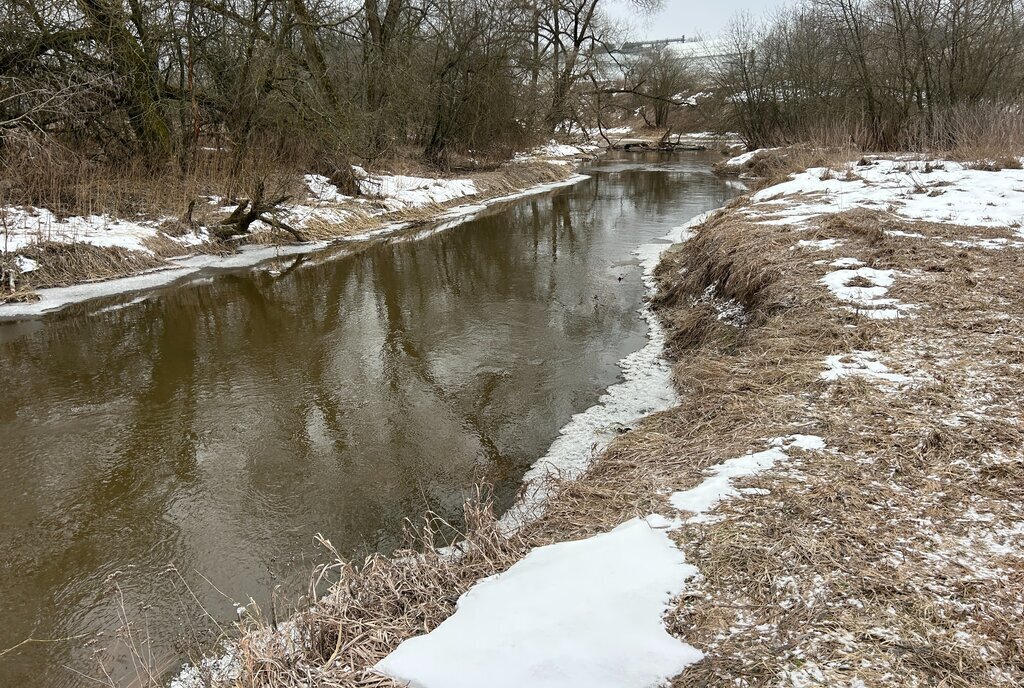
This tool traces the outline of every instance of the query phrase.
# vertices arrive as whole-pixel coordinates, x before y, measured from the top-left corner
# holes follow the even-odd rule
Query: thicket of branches
[[[93,160],[189,171],[213,150],[230,151],[230,172],[237,173],[256,151],[330,169],[347,169],[348,159],[371,160],[414,150],[439,167],[447,165],[453,152],[485,157],[503,155],[574,117],[607,28],[601,17],[601,0],[6,0],[0,14],[0,158],[9,165],[39,156],[43,144]],[[656,4],[655,0],[634,0],[640,8]]]
[[[757,146],[829,137],[872,149],[951,148],[980,135],[996,136],[1007,127],[1019,133],[1024,86],[1024,0],[807,0],[763,26],[737,25],[731,38],[733,56],[725,66],[720,85],[732,98],[733,123]]]

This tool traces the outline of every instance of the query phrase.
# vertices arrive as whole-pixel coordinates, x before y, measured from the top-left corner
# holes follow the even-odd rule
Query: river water
[[[572,415],[589,407],[621,374],[616,362],[645,345],[641,269],[631,251],[737,193],[709,172],[709,159],[696,155],[609,157],[585,170],[592,178],[578,185],[491,209],[483,216],[440,232],[415,232],[237,271],[213,273],[149,293],[80,304],[41,319],[0,323],[0,651],[34,639],[0,656],[0,686],[39,688],[89,686],[101,660],[121,678],[130,663],[113,638],[127,616],[160,671],[174,670],[187,650],[208,643],[210,628],[233,621],[236,606],[253,599],[266,609],[274,586],[291,594],[326,557],[313,538],[321,532],[345,555],[358,556],[398,545],[403,521],[431,509],[457,523],[462,501],[479,479],[494,483],[500,507],[508,507],[526,469],[542,455]]]

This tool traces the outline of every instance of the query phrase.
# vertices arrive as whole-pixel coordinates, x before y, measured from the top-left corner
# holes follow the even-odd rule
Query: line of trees
[[[756,146],[828,137],[850,140],[864,148],[885,149],[955,146],[982,130],[998,128],[998,121],[1020,120],[1024,80],[1024,0],[807,0],[761,27],[746,21],[735,26],[731,38],[733,56],[722,69],[719,88],[731,97],[732,124]]]
[[[149,165],[189,170],[208,148],[231,151],[235,169],[245,164],[253,149],[271,150],[326,164],[356,157],[367,161],[417,148],[432,162],[443,167],[453,152],[502,155],[578,115],[579,102],[609,27],[601,15],[602,0],[5,0],[0,15],[0,157],[10,156],[20,141],[47,139],[77,152],[108,160],[144,159]],[[657,0],[633,0],[640,8],[650,8]]]

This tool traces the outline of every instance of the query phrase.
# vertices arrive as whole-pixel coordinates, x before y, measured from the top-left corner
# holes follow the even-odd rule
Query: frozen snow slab
[[[658,685],[702,658],[702,652],[668,634],[661,620],[672,597],[680,593],[686,580],[698,573],[662,530],[655,529],[644,520],[634,519],[610,532],[585,539],[538,548],[504,573],[481,581],[460,598],[456,612],[431,633],[405,641],[374,668],[381,673],[418,688],[645,688]]]

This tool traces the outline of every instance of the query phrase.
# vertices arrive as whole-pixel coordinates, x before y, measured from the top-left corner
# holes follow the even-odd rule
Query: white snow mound
[[[456,613],[429,634],[406,640],[375,667],[377,671],[416,688],[645,688],[658,685],[703,658],[700,651],[668,634],[661,620],[672,597],[681,592],[686,580],[697,573],[665,533],[636,518],[610,532],[585,539],[538,548],[503,574],[481,581],[460,598]]]

